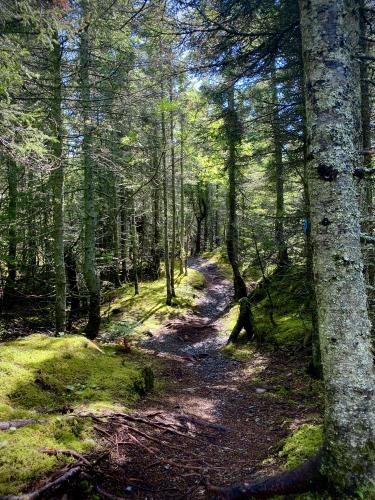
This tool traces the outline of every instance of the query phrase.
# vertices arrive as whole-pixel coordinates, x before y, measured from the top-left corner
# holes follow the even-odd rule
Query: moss
[[[173,305],[168,307],[165,303],[165,282],[164,278],[151,282],[140,282],[140,293],[135,296],[132,286],[126,285],[116,291],[115,295],[111,295],[112,301],[101,309],[103,316],[108,318],[108,324],[103,326],[107,329],[102,339],[110,341],[120,337],[137,337],[144,331],[156,329],[162,321],[177,315],[183,315],[194,307],[199,291],[205,287],[205,279],[203,274],[190,268],[187,276],[179,275],[176,279],[176,293],[177,297],[173,299]]]
[[[303,342],[311,328],[311,324],[308,313],[308,297],[304,279],[305,275],[303,267],[294,266],[274,275],[268,287],[273,305],[272,310],[269,298],[263,286],[259,286],[250,294],[256,332],[256,338],[260,341],[264,341],[285,347],[290,347]],[[238,306],[236,305],[223,317],[222,330],[224,335],[228,336],[235,324],[238,314]],[[273,311],[273,317],[275,324],[271,322],[271,311]]]
[[[55,418],[45,424],[39,424],[4,433],[0,437],[0,495],[14,494],[22,492],[31,481],[36,481],[45,477],[51,469],[68,461],[70,459],[62,456],[56,457],[47,455],[41,452],[42,448],[67,449],[74,450],[78,452],[86,452],[93,448],[94,442],[91,436],[89,422],[85,422],[73,420],[69,421]]]
[[[51,338],[45,335],[32,335],[28,337],[0,345],[0,375],[2,382],[0,386],[0,420],[9,420],[19,418],[47,419],[46,423],[26,427],[1,433],[0,440],[0,495],[16,494],[24,490],[29,484],[46,476],[48,472],[66,458],[49,457],[39,451],[43,448],[64,448],[82,452],[86,451],[94,446],[91,422],[56,416],[60,408],[67,407],[84,411],[99,411],[105,408],[121,408],[139,398],[134,386],[143,379],[140,363],[134,360],[137,355],[127,356],[110,347],[99,348],[96,344],[80,336],[66,336],[58,338]]]
[[[313,424],[304,424],[294,433],[286,439],[283,447],[280,456],[287,459],[285,466],[288,469],[293,469],[305,461],[305,460],[318,451],[322,444],[323,436],[322,426]]]

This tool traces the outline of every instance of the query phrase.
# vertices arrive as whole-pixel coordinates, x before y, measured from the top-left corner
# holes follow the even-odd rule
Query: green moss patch
[[[205,286],[205,279],[203,274],[190,268],[187,276],[181,275],[177,276],[175,283],[176,296],[173,300],[173,305],[168,307],[165,303],[166,298],[165,291],[165,278],[150,282],[141,282],[139,295],[134,295],[133,286],[126,285],[112,293],[113,297],[110,303],[102,308],[103,317],[108,321],[102,326],[106,331],[103,336],[103,340],[112,340],[116,338],[137,336],[144,331],[156,329],[164,321],[178,315],[182,315],[193,309],[197,298],[201,291]]]
[[[322,444],[323,436],[322,426],[313,424],[304,424],[294,433],[286,439],[283,447],[280,453],[280,456],[286,458],[286,462],[285,467],[288,469],[292,469],[298,466],[318,451]]]
[[[265,288],[261,285],[250,294],[256,332],[256,338],[261,341],[270,342],[279,346],[290,347],[302,342],[308,334],[311,328],[311,323],[308,312],[308,291],[305,282],[305,272],[303,268],[295,266],[274,274],[268,286],[268,290],[271,297],[271,302]],[[236,305],[223,317],[223,334],[228,337],[235,324],[238,316],[238,305]],[[273,315],[274,325],[271,319],[271,311]]]
[[[94,447],[92,425],[88,420],[66,418],[58,415],[64,407],[84,411],[99,411],[104,408],[122,407],[139,399],[137,388],[142,382],[141,364],[136,361],[136,355],[126,355],[115,346],[100,347],[81,336],[66,336],[54,338],[39,334],[0,345],[0,420],[5,421],[22,418],[47,419],[45,423],[21,428],[0,433],[0,495],[20,493],[33,482],[46,476],[49,471],[68,459],[48,456],[39,451],[44,448],[67,449],[84,452]]]
[[[308,291],[305,280],[305,268],[294,266],[278,272],[272,276],[270,284],[267,285],[271,300],[271,302],[263,286],[253,292],[251,297],[253,305],[253,313],[258,337],[262,339],[274,341],[276,344],[284,346],[291,346],[303,341],[307,333],[311,328],[311,323],[307,313],[308,303]],[[271,319],[271,312],[273,312],[273,318],[276,325],[273,325]]]

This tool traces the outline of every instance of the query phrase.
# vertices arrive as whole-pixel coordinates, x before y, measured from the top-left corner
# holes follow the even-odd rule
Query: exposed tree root
[[[208,491],[214,494],[216,498],[228,500],[236,500],[254,498],[269,498],[275,495],[281,495],[303,493],[308,491],[321,489],[324,484],[324,477],[320,474],[320,469],[322,454],[319,452],[301,465],[299,467],[276,476],[257,481],[253,483],[245,483],[225,488],[218,487],[208,484],[207,487]]]

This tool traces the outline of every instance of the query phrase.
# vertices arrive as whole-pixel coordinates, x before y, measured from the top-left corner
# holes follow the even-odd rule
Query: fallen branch
[[[78,453],[73,450],[53,449],[41,449],[40,452],[44,453],[51,456],[56,456],[63,455],[71,457],[76,459],[88,465],[90,465],[90,463],[85,457]]]
[[[245,483],[224,488],[214,486],[207,483],[207,490],[216,494],[216,498],[228,500],[237,500],[253,498],[269,498],[278,495],[283,495],[303,493],[313,490],[317,490],[324,485],[324,479],[320,472],[321,458],[321,453],[319,452],[297,468],[286,472],[276,476],[257,481],[253,483]]]
[[[46,421],[48,420],[27,419],[19,419],[21,420],[16,420],[0,422],[0,431],[4,431],[8,430],[12,428],[20,428],[29,425],[48,422]]]
[[[81,467],[79,465],[68,470],[62,475],[53,481],[47,482],[43,487],[28,494],[17,496],[12,495],[0,497],[4,500],[29,500],[44,499],[53,494],[57,493],[63,485],[76,478],[81,471]]]

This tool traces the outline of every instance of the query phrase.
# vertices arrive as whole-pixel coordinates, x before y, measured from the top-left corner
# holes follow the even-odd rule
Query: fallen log
[[[48,420],[27,419],[18,419],[20,420],[15,420],[0,422],[0,431],[4,431],[9,430],[13,428],[17,429],[25,426],[40,423],[44,423]]]
[[[324,478],[320,472],[322,454],[319,452],[301,465],[294,469],[272,477],[259,480],[252,483],[245,483],[224,488],[215,486],[207,483],[207,490],[215,495],[215,498],[229,500],[242,500],[252,498],[269,498],[278,495],[283,495],[304,493],[313,490],[319,490],[324,486],[325,482]]]

